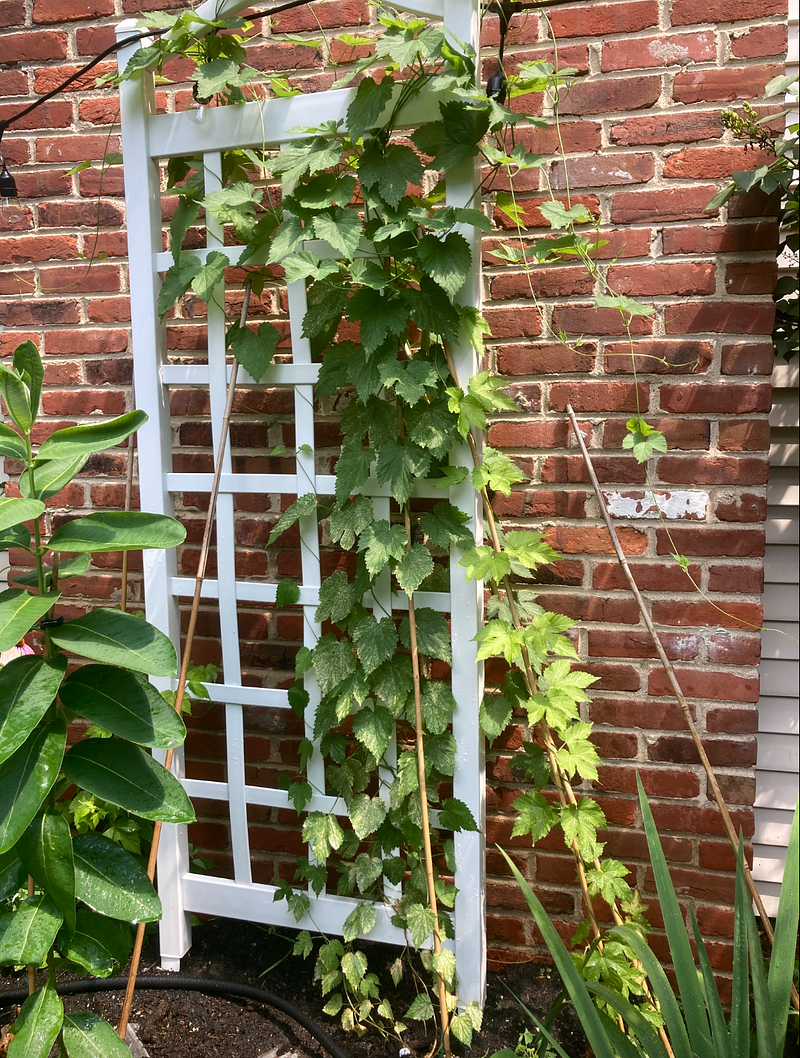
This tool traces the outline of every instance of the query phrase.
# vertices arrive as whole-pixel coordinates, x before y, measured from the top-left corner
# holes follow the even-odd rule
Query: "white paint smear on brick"
[[[703,520],[707,517],[709,498],[706,492],[683,490],[652,492],[604,492],[605,502],[612,517],[623,519],[640,519],[658,517],[660,511],[663,517],[674,520]]]

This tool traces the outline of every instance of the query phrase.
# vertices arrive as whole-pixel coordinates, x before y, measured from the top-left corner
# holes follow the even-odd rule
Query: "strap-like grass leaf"
[[[35,991],[25,1002],[16,1021],[10,1030],[13,1035],[8,1051],[8,1058],[47,1058],[61,1028],[63,1017],[63,1003],[49,981],[45,986]]]
[[[64,775],[70,781],[101,798],[144,818],[173,823],[193,823],[195,816],[191,803],[180,782],[146,752],[138,747],[118,739],[93,738],[83,740],[71,748],[64,760]]]
[[[52,945],[62,921],[61,913],[51,898],[45,894],[40,894],[24,901],[13,911],[0,917],[0,965],[38,965],[44,960]]]
[[[45,504],[38,500],[15,498],[0,499],[0,531],[4,530],[23,522],[38,518],[44,512]]]
[[[185,529],[176,519],[162,515],[133,511],[129,512],[119,511],[93,514],[67,522],[59,527],[50,538],[48,545],[53,551],[83,553],[123,551],[159,548],[172,548],[183,542],[186,534]]]
[[[78,910],[75,931],[71,938],[64,929],[58,934],[57,943],[62,955],[68,960],[81,966],[94,976],[107,978],[115,968],[124,966],[131,951],[131,931],[129,925],[82,907]]]
[[[66,725],[59,719],[35,731],[29,738],[0,768],[0,852],[4,852],[13,847],[36,815],[57,778],[63,757],[66,740]]]
[[[44,812],[36,817],[20,839],[17,846],[22,860],[28,872],[52,899],[63,916],[65,927],[70,934],[74,932],[76,919],[74,862],[71,836],[69,826],[63,816],[56,812]]]
[[[42,596],[34,596],[21,589],[10,589],[0,593],[0,652],[7,650],[14,646],[53,605],[60,598],[60,593],[52,593]]]
[[[720,999],[718,990],[706,948],[699,927],[694,908],[690,908],[692,928],[696,944],[698,959],[702,975],[706,1006],[708,1010],[712,1036],[712,1043],[715,1053],[720,1058],[727,1055],[732,1058],[730,1034]]]
[[[0,764],[21,746],[42,718],[56,696],[66,668],[66,659],[60,656],[52,659],[45,659],[41,656],[29,655],[14,659],[0,670]]]
[[[789,841],[776,921],[774,942],[769,964],[768,983],[769,998],[775,1030],[776,1054],[783,1054],[790,994],[795,958],[795,944],[798,933],[798,922],[800,907],[800,851],[799,812],[796,805]]]
[[[78,459],[120,443],[141,427],[147,420],[147,416],[144,412],[137,410],[102,423],[70,427],[53,432],[41,445],[37,454],[37,458],[52,460],[57,459]]]
[[[63,1043],[68,1058],[131,1058],[131,1053],[128,1047],[120,1038],[113,1027],[97,1015],[90,1013],[65,1014],[63,1026]]]
[[[618,992],[599,983],[586,980],[587,989],[620,1014],[627,1025],[644,1047],[644,1052],[648,1058],[667,1058],[667,1051],[655,1030],[643,1015],[640,1010],[626,999]],[[634,1054],[641,1055],[642,1051],[636,1050]],[[722,1051],[718,1057],[722,1058]]]
[[[175,674],[177,666],[176,652],[170,640],[154,626],[134,615],[109,609],[98,609],[52,630],[51,638],[57,646],[93,660],[118,665],[154,676],[170,676]]]
[[[173,748],[181,744],[185,737],[185,727],[182,719],[147,680],[129,671],[106,665],[86,665],[71,674],[61,687],[61,702],[70,710],[126,740],[144,746],[160,748]]]
[[[741,905],[741,912],[746,918],[752,992],[758,1045],[757,1052],[760,1056],[780,1055],[776,1048],[776,1035],[773,1021],[763,957],[756,920],[747,895],[744,876],[743,842],[740,830],[737,870],[737,907]],[[788,1005],[786,1012],[781,1012],[784,1023],[788,1012]]]
[[[155,921],[161,916],[161,902],[145,870],[134,856],[108,839],[95,833],[88,833],[74,838],[73,845],[77,898],[99,914],[125,922]]]

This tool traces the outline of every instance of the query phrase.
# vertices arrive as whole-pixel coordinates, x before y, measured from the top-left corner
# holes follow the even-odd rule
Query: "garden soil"
[[[313,1037],[285,1013],[247,1001],[206,996],[195,991],[137,991],[130,1020],[142,1045],[141,1057],[165,1058],[323,1058],[327,1053]],[[254,985],[290,1001],[315,1021],[350,1058],[398,1058],[400,1043],[371,1031],[361,1038],[342,1031],[336,1020],[323,1014],[318,983],[313,982],[313,956],[306,960],[291,955],[293,937],[256,925],[214,918],[195,927],[191,952],[182,961],[181,974]],[[541,1018],[559,992],[559,979],[542,966],[526,963],[509,965],[498,973],[490,973],[483,1028],[468,1052],[455,1042],[453,1052],[480,1058],[502,1048],[515,1047],[522,1032],[534,1028],[515,996]],[[369,945],[370,967],[380,973],[387,996],[398,1011],[406,1008],[415,995],[407,974],[397,991],[387,972],[398,951],[383,945]],[[92,1010],[115,1024],[119,1019],[122,992],[65,997],[66,1010]],[[570,1008],[558,1021],[555,1035],[571,1058],[584,1058],[586,1051],[580,1027]],[[423,1024],[411,1022],[403,1040],[414,1058],[425,1058],[433,1042]],[[146,943],[140,970],[141,975],[159,974],[156,933]],[[12,985],[0,979],[0,993]]]

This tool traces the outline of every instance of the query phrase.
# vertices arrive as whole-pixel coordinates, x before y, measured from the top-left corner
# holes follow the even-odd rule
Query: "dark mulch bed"
[[[150,1058],[278,1058],[293,1052],[301,1058],[322,1058],[326,1053],[307,1031],[282,1012],[242,1000],[208,997],[196,992],[139,991],[135,997],[131,1021]],[[312,981],[313,956],[306,960],[291,955],[292,938],[280,936],[260,926],[216,918],[195,927],[193,947],[182,963],[181,974],[254,985],[289,1000],[320,1025],[351,1058],[397,1058],[400,1043],[371,1032],[361,1038],[341,1030],[337,1021],[321,1013],[319,986]],[[477,1056],[490,1055],[497,1049],[515,1046],[522,1031],[533,1027],[513,995],[517,996],[540,1018],[559,992],[559,979],[540,966],[527,963],[510,965],[498,973],[490,974],[483,1029],[468,1054]],[[114,1023],[119,1019],[121,992],[65,998],[67,1010],[92,1010]],[[569,1010],[560,1018],[555,1035],[572,1058],[585,1058],[585,1043],[573,1011]],[[404,1042],[416,1058],[426,1055],[433,1042],[422,1023],[411,1022]],[[398,950],[381,945],[369,945],[370,968],[389,979],[388,970]],[[147,940],[140,974],[159,974],[156,935]],[[386,994],[397,1011],[406,1007],[414,995],[412,990],[396,992],[390,981]],[[0,1004],[0,1024],[8,1020]],[[465,1053],[457,1043],[453,1052]]]

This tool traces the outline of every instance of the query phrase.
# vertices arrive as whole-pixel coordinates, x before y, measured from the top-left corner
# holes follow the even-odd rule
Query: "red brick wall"
[[[530,476],[530,484],[499,502],[503,516],[516,524],[545,525],[564,556],[542,585],[542,602],[582,621],[578,644],[586,667],[600,677],[589,712],[604,762],[596,792],[609,820],[608,850],[628,863],[640,885],[650,888],[634,796],[634,767],[639,767],[684,891],[695,898],[721,968],[729,965],[730,914],[714,907],[732,901],[732,859],[701,768],[616,563],[565,418],[566,403],[575,407],[604,487],[615,496],[621,538],[677,669],[738,824],[752,832],[760,609],[769,428],[772,304],[776,226],[766,202],[758,196],[733,200],[721,218],[704,212],[706,202],[733,170],[753,160],[722,132],[719,109],[758,94],[782,67],[786,44],[786,0],[748,0],[743,4],[626,0],[558,6],[550,14],[560,62],[577,67],[581,78],[561,102],[561,131],[572,195],[600,218],[613,287],[656,304],[656,317],[636,323],[636,379],[617,312],[591,308],[592,285],[579,268],[541,269],[529,280],[486,254],[485,290],[491,366],[506,375],[524,410],[494,422],[489,441],[511,453]],[[30,336],[45,354],[48,426],[131,407],[124,213],[120,170],[66,175],[74,163],[118,149],[114,91],[93,87],[93,74],[6,133],[2,147],[19,183],[20,202],[0,215],[0,283],[3,354]],[[170,4],[124,0],[0,0],[0,117],[5,117],[57,83],[113,39],[113,26],[125,15]],[[516,783],[507,763],[519,731],[490,753],[489,842],[509,845],[554,914],[567,923],[578,906],[571,858],[554,838],[535,853],[510,835]],[[709,599],[698,596],[671,558],[667,530],[652,516],[643,468],[621,449],[625,421],[636,409],[637,386],[640,405],[668,438],[670,450],[651,466],[656,489],[694,493],[695,514],[668,521],[673,540]],[[255,66],[279,71],[312,92],[334,80],[329,59],[352,59],[335,41],[315,50],[270,38],[267,24],[251,46]],[[491,942],[497,956],[525,959],[533,933],[516,893],[491,852],[489,898]],[[125,453],[120,451],[96,459],[52,508],[121,506]],[[281,438],[291,445],[291,409],[267,394],[258,408],[244,406],[237,444],[244,460],[257,460]],[[242,616],[252,664],[285,668],[297,630],[292,616],[270,622],[255,610]],[[358,0],[330,0],[282,15],[281,31],[319,36],[319,28],[369,24],[370,10]],[[287,571],[290,555],[264,555],[264,501],[238,507],[246,568],[271,578]],[[554,53],[543,16],[515,15],[506,49],[508,65]],[[184,467],[195,466],[207,441],[206,408],[186,395],[174,408]],[[291,733],[258,731],[251,731],[255,781],[271,781],[293,754]],[[217,777],[221,724],[217,708],[194,721],[189,747],[196,773]],[[98,573],[65,585],[77,609],[92,599],[119,599],[119,557],[99,556]],[[252,834],[262,853],[261,878],[273,877],[273,862],[298,842],[282,817]],[[191,540],[181,563],[189,571],[195,561],[204,498],[183,496]],[[542,190],[528,177],[519,191],[527,231],[536,236]],[[225,823],[209,813],[194,831],[197,844],[218,846],[226,837]],[[215,660],[215,616],[208,612],[201,624],[196,660]],[[526,131],[525,138],[540,154],[557,149],[554,131]],[[173,329],[173,347],[193,350],[191,321]],[[577,354],[560,347],[553,334],[559,330],[585,338]],[[497,20],[490,17],[483,30],[488,57],[498,40]],[[554,160],[548,174],[557,192],[565,187],[564,162]],[[163,105],[173,107],[175,92],[161,88]],[[89,268],[82,255],[105,254]]]

